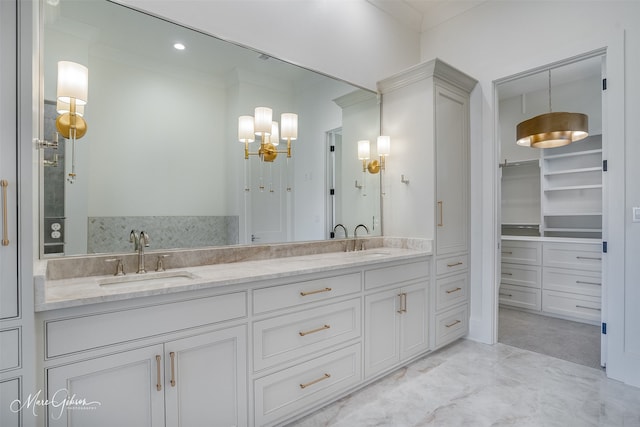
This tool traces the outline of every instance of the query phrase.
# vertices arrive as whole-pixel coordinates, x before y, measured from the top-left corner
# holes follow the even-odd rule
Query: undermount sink
[[[356,255],[357,256],[370,256],[374,257],[379,256],[386,256],[391,254],[391,252],[387,250],[371,249],[369,250],[365,250],[353,251],[349,253]]]
[[[123,285],[129,286],[134,285],[171,285],[187,283],[199,277],[189,271],[165,271],[163,272],[156,272],[137,274],[133,274],[122,276],[116,276],[103,279],[98,281],[99,286],[114,288]]]

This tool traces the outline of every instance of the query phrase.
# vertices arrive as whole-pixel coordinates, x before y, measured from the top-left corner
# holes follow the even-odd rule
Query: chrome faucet
[[[135,230],[131,230],[130,237],[130,242],[134,244],[134,249],[138,254],[138,266],[137,273],[146,273],[145,267],[144,256],[144,246],[148,247],[150,238],[148,234],[141,230],[138,235]]]
[[[335,237],[336,231],[338,227],[341,227],[343,229],[344,233],[345,239],[348,239],[348,233],[346,227],[342,224],[339,223],[334,227],[332,235],[332,238]],[[349,251],[348,250],[348,242],[349,241],[345,242],[345,252]]]
[[[364,250],[364,240],[361,241],[361,245],[359,250],[357,244],[358,243],[358,239],[357,232],[358,228],[362,227],[366,230],[367,234],[369,234],[369,230],[366,225],[362,224],[360,224],[355,227],[354,232],[354,251],[360,250]]]

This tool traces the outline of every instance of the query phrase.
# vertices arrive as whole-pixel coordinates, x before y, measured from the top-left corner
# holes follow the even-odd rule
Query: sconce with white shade
[[[363,172],[367,171],[373,175],[385,170],[386,157],[390,154],[390,136],[379,136],[377,139],[377,149],[379,160],[366,161],[370,159],[370,141],[366,140],[358,141],[358,157],[362,162]]]
[[[294,113],[282,113],[280,124],[276,121],[272,121],[273,112],[271,108],[265,107],[257,107],[254,111],[254,116],[240,116],[238,120],[238,140],[245,144],[244,157],[247,161],[252,154],[258,156],[261,162],[273,163],[279,154],[286,154],[288,165],[288,159],[292,157],[291,146],[291,141],[296,140],[298,132],[298,115]],[[257,135],[260,139],[260,145],[258,151],[252,153],[249,149],[249,144],[255,141]],[[281,138],[287,141],[287,150],[277,150]],[[287,175],[287,191],[291,190],[288,180],[288,172]],[[249,191],[248,187],[245,184],[245,191]],[[264,188],[261,183],[260,190]]]
[[[564,146],[576,141],[586,138],[588,135],[588,116],[581,113],[557,112],[552,112],[551,97],[551,68],[548,71],[548,90],[549,112],[524,121],[518,124],[516,128],[516,143],[520,146],[535,148],[552,148]]]

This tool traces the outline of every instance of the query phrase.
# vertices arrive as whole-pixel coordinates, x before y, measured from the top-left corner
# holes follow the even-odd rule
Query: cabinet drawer
[[[357,298],[352,300],[261,321],[254,323],[253,333],[254,341],[254,367],[255,371],[283,362],[310,354],[351,339],[361,337],[361,299]]]
[[[528,241],[502,240],[501,257],[503,263],[508,263],[534,265],[541,265],[541,242]]]
[[[365,289],[368,290],[384,286],[400,284],[404,282],[411,281],[429,276],[429,263],[426,261],[422,261],[374,269],[365,271]]]
[[[541,268],[537,266],[532,266],[513,264],[507,264],[503,263],[501,266],[501,283],[536,288],[541,288]]]
[[[361,363],[361,344],[357,344],[256,380],[254,389],[255,413],[255,425],[274,425],[277,420],[284,417],[288,417],[309,406],[315,405],[333,397],[345,390],[357,384],[362,380]]]
[[[20,328],[15,328],[13,329],[8,329],[0,331],[0,372],[11,369],[15,369],[20,367]]]
[[[544,266],[593,271],[601,272],[602,263],[602,247],[598,244],[576,244],[554,243],[543,243],[543,254]]]
[[[436,260],[436,274],[440,275],[457,272],[468,268],[468,255],[461,255],[459,256],[449,257]]]
[[[351,274],[334,276],[259,289],[253,292],[253,301],[254,313],[258,314],[280,309],[313,302],[323,301],[332,298],[361,291],[361,273],[353,273]]]
[[[601,322],[601,299],[598,297],[579,295],[563,292],[543,290],[543,303],[542,307],[544,312],[554,313],[578,319],[585,320],[595,323]]]
[[[469,289],[469,275],[465,271],[465,273],[438,279],[436,281],[436,310],[440,310],[467,301]]]
[[[597,273],[585,271],[580,271],[560,269],[551,267],[545,267],[543,274],[544,289],[566,292],[584,295],[594,296],[600,298],[602,289],[601,282],[601,275]]]
[[[468,332],[468,305],[464,303],[464,305],[436,315],[436,331],[435,344],[437,348],[453,341],[458,338],[465,336]]]
[[[229,294],[133,309],[45,322],[47,358],[58,356],[166,333],[243,317],[247,315],[246,292]]]
[[[505,284],[501,284],[499,294],[499,304],[540,311],[541,307],[541,289],[519,286]]]

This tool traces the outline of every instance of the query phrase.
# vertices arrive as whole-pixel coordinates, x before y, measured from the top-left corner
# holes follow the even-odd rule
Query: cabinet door
[[[47,408],[48,426],[83,427],[87,426],[98,427],[129,426],[143,427],[148,426],[164,426],[164,394],[162,361],[163,345],[157,345],[47,369],[47,398],[52,402]],[[61,404],[66,398],[81,402],[74,406],[73,403],[68,406]]]
[[[404,294],[403,298],[404,309],[400,315],[401,326],[400,357],[403,360],[428,349],[428,323],[427,284],[423,282],[403,288],[401,293]]]
[[[5,426],[20,426],[21,413],[18,407],[11,403],[20,398],[20,378],[13,378],[5,381],[0,381],[0,425]],[[29,411],[32,409],[23,409],[23,411]]]
[[[399,362],[400,356],[398,344],[400,329],[400,318],[398,314],[400,307],[400,289],[396,289],[365,296],[365,376],[370,376],[383,370]]]
[[[435,111],[436,191],[436,254],[440,255],[467,251],[468,245],[468,117],[468,97],[436,84],[435,89]]]
[[[244,326],[236,327],[204,334],[175,341],[165,344],[165,385],[167,426],[197,427],[204,426],[247,426],[247,390],[246,380],[247,364],[246,331]]]

